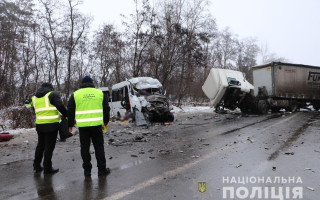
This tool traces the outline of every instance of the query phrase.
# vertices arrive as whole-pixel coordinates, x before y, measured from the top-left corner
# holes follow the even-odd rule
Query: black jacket
[[[68,125],[69,127],[73,127],[75,123],[75,112],[76,106],[74,98],[74,95],[72,94],[69,99],[67,109],[68,107]],[[103,119],[104,123],[108,123],[109,122],[110,114],[110,108],[108,102],[108,96],[104,94],[103,101]],[[87,87],[95,88],[95,86],[91,83],[86,82],[86,83],[81,84],[80,88],[89,88]]]
[[[54,91],[53,88],[49,87],[41,87],[36,91],[36,95],[34,95],[38,98],[40,98],[44,96],[49,92],[53,91],[48,97],[51,104],[55,106],[60,113],[65,117],[67,116],[67,111],[62,101],[59,93]],[[40,132],[52,132],[57,131],[59,127],[59,123],[50,123],[46,124],[36,124],[36,130]]]

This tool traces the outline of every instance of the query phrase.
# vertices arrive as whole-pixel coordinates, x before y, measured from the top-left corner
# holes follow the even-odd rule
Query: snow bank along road
[[[300,112],[292,114],[287,113],[273,114],[261,116],[244,116],[237,114],[212,115],[211,113],[198,113],[179,115],[176,121],[171,125],[164,126],[158,124],[148,129],[137,128],[129,124],[122,124],[114,122],[109,125],[109,134],[105,136],[105,147],[107,162],[112,171],[107,178],[97,178],[97,170],[94,166],[91,179],[85,179],[83,175],[78,136],[74,136],[64,143],[58,143],[53,159],[54,167],[60,167],[60,172],[54,175],[33,174],[32,169],[33,150],[36,144],[31,138],[28,144],[22,143],[17,145],[13,140],[5,144],[0,143],[0,181],[0,199],[126,199],[241,199],[250,199],[250,195],[256,199],[273,199],[277,198],[290,199],[294,197],[302,199],[318,199],[320,192],[320,122],[320,114],[316,112]],[[91,162],[96,166],[94,155]]]

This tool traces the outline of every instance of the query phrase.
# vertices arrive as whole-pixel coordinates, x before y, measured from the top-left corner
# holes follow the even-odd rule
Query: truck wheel
[[[320,108],[320,104],[314,103],[313,106],[313,107],[317,112]]]
[[[259,114],[267,114],[268,110],[268,106],[265,100],[259,100],[258,105],[258,110]]]
[[[173,122],[174,120],[174,115],[170,112],[169,111],[166,115],[166,122]]]

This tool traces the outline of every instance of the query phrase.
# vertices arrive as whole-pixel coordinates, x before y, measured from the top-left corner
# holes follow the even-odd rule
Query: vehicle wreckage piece
[[[112,95],[109,101],[111,109],[111,113],[115,116],[121,116],[127,118],[132,118],[136,119],[136,125],[148,125],[149,122],[172,122],[174,119],[174,115],[169,111],[171,110],[168,98],[166,97],[161,84],[159,80],[149,77],[137,77],[116,84],[112,86]],[[146,121],[146,123],[141,117],[141,112]],[[106,88],[102,91],[109,93],[109,92]],[[137,117],[136,115],[140,115]]]

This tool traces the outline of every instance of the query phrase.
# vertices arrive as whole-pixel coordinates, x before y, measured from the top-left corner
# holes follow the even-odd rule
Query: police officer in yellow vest
[[[73,127],[75,123],[79,127],[81,148],[81,156],[83,160],[84,175],[90,178],[92,166],[91,162],[90,147],[91,139],[95,150],[96,161],[97,159],[98,175],[103,176],[110,174],[110,169],[106,167],[106,162],[104,148],[104,140],[102,130],[102,124],[107,125],[109,121],[109,117],[110,109],[108,102],[108,96],[103,94],[102,90],[94,88],[93,80],[89,76],[85,76],[82,80],[82,83],[79,90],[75,91],[71,96],[68,102],[68,118],[69,132],[71,132]]]
[[[32,107],[32,99],[28,97],[30,96],[27,95],[24,103],[25,105],[25,107],[30,108]]]
[[[62,101],[59,93],[54,91],[53,86],[49,83],[43,83],[41,87],[37,90],[36,95],[32,97],[32,105],[35,110],[36,118],[36,129],[38,136],[38,143],[35,152],[35,157],[33,165],[35,172],[41,172],[44,168],[44,173],[47,174],[55,173],[59,171],[59,169],[54,169],[52,166],[52,155],[55,148],[56,141],[59,127],[59,111],[65,118],[67,115],[67,111]],[[43,157],[43,168],[41,165],[42,159]]]

